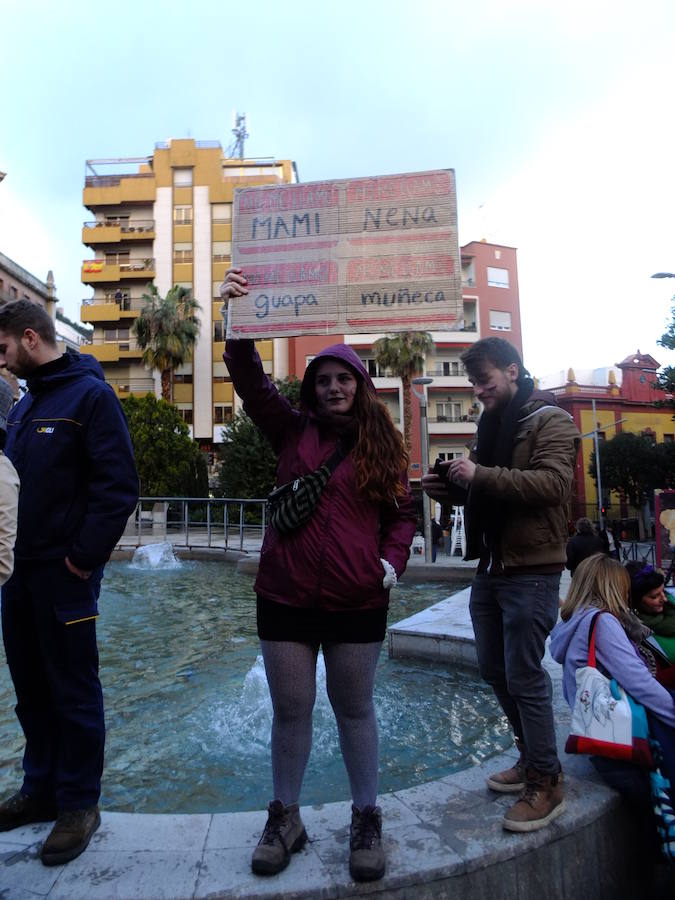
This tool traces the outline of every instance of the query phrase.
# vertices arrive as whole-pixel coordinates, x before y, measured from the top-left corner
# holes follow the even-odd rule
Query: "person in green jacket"
[[[675,665],[675,599],[664,590],[665,581],[663,573],[649,565],[630,561],[626,566],[631,580],[631,606],[641,621],[651,629],[655,638],[671,665]]]

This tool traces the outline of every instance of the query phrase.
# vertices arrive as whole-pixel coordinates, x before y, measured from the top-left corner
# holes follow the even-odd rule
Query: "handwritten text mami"
[[[262,217],[254,216],[251,222],[251,240],[262,239],[268,240],[282,238],[302,237],[322,234],[320,212],[316,211],[311,214],[307,212],[301,215],[293,213],[292,218],[279,215]],[[417,207],[404,207],[378,208],[373,210],[365,208],[362,231],[378,230],[383,226],[404,228],[416,225],[438,225],[435,209],[431,206]]]

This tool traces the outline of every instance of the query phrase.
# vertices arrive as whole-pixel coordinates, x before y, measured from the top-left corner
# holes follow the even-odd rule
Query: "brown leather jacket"
[[[472,494],[480,494],[504,504],[503,523],[500,538],[501,558],[505,568],[559,565],[562,570],[566,560],[566,546],[568,538],[568,501],[570,496],[576,459],[580,443],[580,435],[570,416],[561,408],[541,398],[540,394],[523,406],[514,441],[511,467],[488,467],[478,464],[466,501],[469,517]],[[475,462],[475,445],[470,456]]]

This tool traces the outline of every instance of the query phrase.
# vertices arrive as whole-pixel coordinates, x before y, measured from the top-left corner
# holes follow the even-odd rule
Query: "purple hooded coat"
[[[399,577],[405,569],[416,522],[415,510],[405,473],[400,476],[408,491],[394,504],[376,504],[357,495],[351,456],[347,456],[337,467],[323,491],[316,511],[306,524],[288,535],[279,535],[273,527],[266,530],[255,587],[256,592],[264,598],[296,607],[318,607],[333,611],[352,611],[388,607],[389,591],[381,587],[384,573],[380,557],[391,563]],[[323,349],[308,366],[302,383],[301,397],[309,412],[294,410],[265,374],[253,340],[227,341],[224,359],[246,412],[270,441],[278,457],[277,486],[319,468],[334,452],[338,436],[320,425],[312,411],[315,404],[314,381],[318,361],[326,356],[350,365],[357,377],[375,394],[375,388],[362,362],[351,348],[341,343]]]

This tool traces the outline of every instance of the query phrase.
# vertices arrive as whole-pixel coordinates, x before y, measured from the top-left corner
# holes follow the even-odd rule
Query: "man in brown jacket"
[[[472,585],[470,608],[481,675],[493,688],[512,727],[521,757],[511,769],[490,776],[487,786],[498,792],[519,794],[519,799],[506,813],[502,825],[509,831],[526,832],[544,827],[564,810],[561,766],[557,755],[549,677],[542,665],[545,641],[557,619],[560,576],[566,561],[567,511],[580,435],[568,414],[557,405],[552,394],[536,391],[516,349],[504,339],[486,337],[461,355],[476,396],[484,407],[471,455],[442,465],[439,473],[425,475],[423,489],[437,500],[465,505],[467,544],[466,559],[478,559],[478,569]]]

